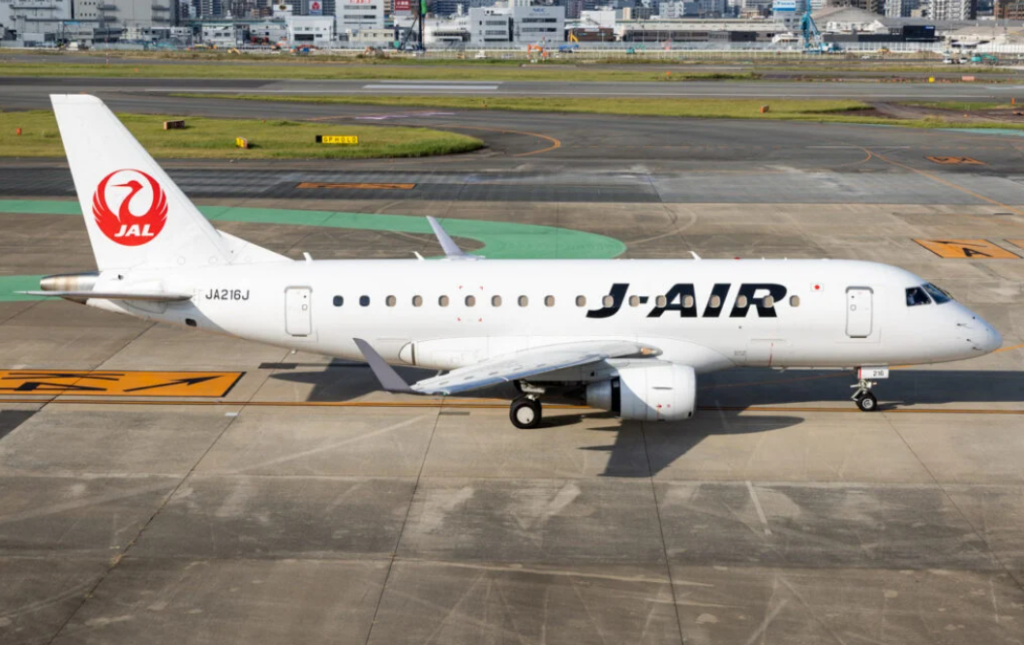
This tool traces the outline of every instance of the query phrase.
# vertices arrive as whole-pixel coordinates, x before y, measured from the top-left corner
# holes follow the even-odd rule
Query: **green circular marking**
[[[473,252],[491,259],[609,259],[621,255],[627,248],[621,241],[603,235],[557,227],[514,223],[456,219],[441,219],[441,223],[451,236],[478,240],[484,246]],[[433,235],[429,225],[424,217],[401,215],[385,215],[343,212],[214,206],[200,206],[199,210],[213,222],[241,222],[409,233]],[[0,213],[13,213],[81,216],[79,205],[73,201],[41,200],[0,200]],[[16,294],[12,291],[38,289],[40,276],[1,276],[0,281],[0,302],[35,300],[40,298]]]

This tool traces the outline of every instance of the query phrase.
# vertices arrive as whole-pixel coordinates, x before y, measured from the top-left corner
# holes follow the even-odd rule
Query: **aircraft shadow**
[[[849,399],[856,376],[851,372],[788,371],[782,373],[766,369],[744,369],[707,375],[700,380],[698,387],[698,403],[703,406],[734,408],[764,405],[831,402],[852,405]],[[914,369],[891,371],[889,379],[879,381],[874,391],[884,408],[957,403],[1010,403],[1024,401],[1024,371],[989,371]]]
[[[852,407],[850,386],[856,379],[852,372],[778,371],[751,368],[727,371],[700,377],[698,393],[700,410],[693,420],[677,423],[655,423],[622,422],[606,412],[563,413],[548,415],[539,431],[579,424],[584,419],[607,419],[608,423],[591,431],[615,433],[614,442],[604,446],[587,446],[580,450],[608,451],[609,459],[603,475],[613,477],[648,477],[665,469],[709,436],[769,432],[797,425],[805,420],[797,416],[741,415],[746,407],[809,403]],[[953,403],[1010,403],[1024,401],[1024,371],[918,370],[893,370],[890,379],[880,381],[875,390],[883,409]],[[283,371],[273,374],[272,379],[313,385],[307,399],[311,401],[339,401],[352,400],[379,391],[379,383],[365,364],[334,360],[326,369],[315,371]],[[510,384],[459,395],[464,399],[485,398],[513,399],[518,393]],[[417,368],[396,368],[402,377],[411,382],[434,374]],[[545,397],[550,403],[576,403],[580,401],[556,396]]]
[[[606,445],[581,447],[581,450],[608,452],[609,458],[602,476],[615,477],[648,477],[666,468],[709,436],[773,431],[802,423],[803,419],[793,416],[740,415],[737,411],[703,411],[690,421],[675,423],[644,423],[620,420],[608,412],[590,411],[580,413],[560,411],[545,417],[543,425],[533,432],[543,432],[558,428],[578,425],[585,419],[597,419],[608,422],[588,431],[614,433],[614,441]],[[271,378],[292,383],[308,384],[314,386],[306,398],[310,401],[338,401],[351,400],[379,391],[380,387],[372,372],[363,364],[334,360],[325,371],[283,371],[275,373]],[[513,386],[505,385],[460,395],[464,399],[511,399],[518,394]],[[433,374],[416,368],[396,368],[403,378],[412,381]],[[545,398],[545,402],[579,404],[580,400],[553,395]]]

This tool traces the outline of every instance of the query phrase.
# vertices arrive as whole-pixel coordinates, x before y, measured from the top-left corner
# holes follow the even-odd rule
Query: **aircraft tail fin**
[[[100,99],[89,95],[50,95],[52,103],[97,264],[100,270],[140,267],[193,267],[230,264],[241,260],[239,250],[248,247],[249,261],[287,260],[284,256],[221,235],[199,211]]]

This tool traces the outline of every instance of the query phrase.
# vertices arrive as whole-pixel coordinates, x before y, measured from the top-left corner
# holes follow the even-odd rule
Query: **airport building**
[[[325,48],[330,46],[335,37],[335,20],[333,16],[291,16],[286,20],[288,44],[293,47],[310,46],[321,48]]]
[[[524,45],[563,42],[565,37],[565,8],[558,6],[514,6],[510,8],[470,8],[468,21],[472,45],[497,46],[504,44]]]
[[[374,30],[384,29],[385,23],[384,0],[337,0],[336,7],[337,30],[341,34],[354,34],[364,29]]]

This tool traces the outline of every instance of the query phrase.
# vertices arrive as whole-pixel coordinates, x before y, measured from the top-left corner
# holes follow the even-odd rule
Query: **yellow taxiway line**
[[[0,397],[0,404],[68,404],[81,405],[178,406],[256,407],[366,408],[370,409],[403,408],[429,408],[499,410],[507,409],[508,402],[489,403],[485,402],[427,400],[423,401],[273,401],[175,400],[101,399],[97,398],[83,399],[61,397],[49,399],[14,398]],[[853,404],[846,407],[783,406],[698,406],[699,411],[757,412],[861,413]],[[1024,409],[922,408],[879,408],[881,413],[920,414],[965,414],[1024,415]],[[545,409],[587,411],[599,413],[602,411],[587,406],[564,404],[544,404]]]

